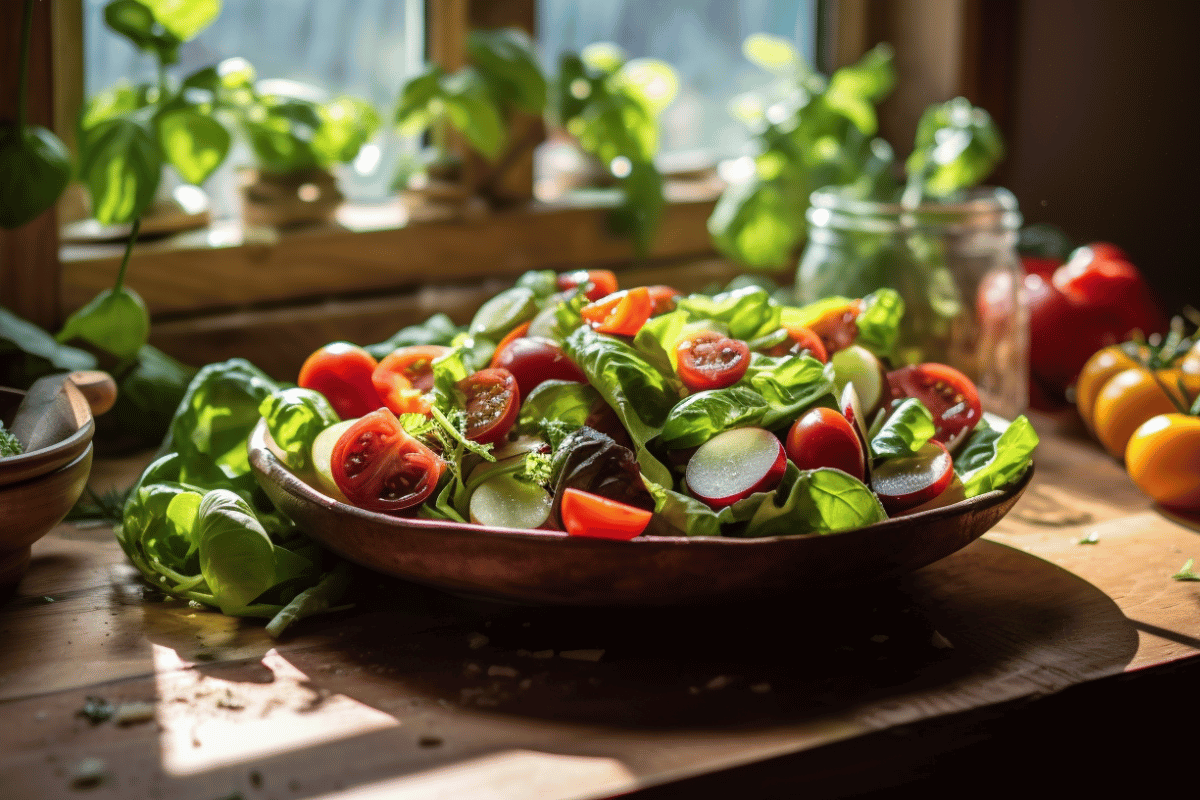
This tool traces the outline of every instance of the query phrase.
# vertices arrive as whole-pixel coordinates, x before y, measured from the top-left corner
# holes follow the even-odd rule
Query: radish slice
[[[855,429],[860,442],[863,454],[865,473],[865,483],[870,484],[871,468],[871,460],[869,448],[869,438],[866,418],[854,386],[848,383],[843,390],[839,405],[842,413]]]
[[[875,467],[870,484],[889,514],[895,514],[922,504],[938,496],[949,487],[954,476],[952,458],[944,445],[935,440],[930,440],[914,455],[887,459]]]
[[[751,427],[725,431],[699,447],[688,463],[685,474],[685,481],[692,494],[713,508],[725,507],[756,492],[772,490],[781,480],[786,467],[786,455],[782,444],[774,434],[762,428]]]
[[[481,525],[510,528],[533,529],[545,523],[549,516],[552,505],[552,496],[539,485],[518,479],[511,474],[497,475],[480,485],[471,496],[469,503],[470,522]]]

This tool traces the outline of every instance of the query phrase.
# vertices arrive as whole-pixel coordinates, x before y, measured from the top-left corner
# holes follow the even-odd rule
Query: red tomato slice
[[[545,380],[563,380],[583,383],[587,382],[587,377],[579,367],[567,357],[560,346],[552,340],[541,337],[520,337],[510,342],[493,360],[491,366],[505,368],[516,378],[521,398],[527,398],[534,388]]]
[[[972,431],[982,416],[981,404],[976,387],[970,379],[961,372],[947,365],[936,363],[927,363],[919,365],[904,367],[888,373],[888,384],[896,397],[913,397],[919,399],[932,413],[935,426],[934,439],[951,448]]]
[[[858,332],[856,321],[863,308],[863,300],[855,299],[843,305],[829,310],[808,326],[820,339],[828,356],[853,344]]]
[[[384,405],[371,379],[377,365],[376,359],[361,347],[345,342],[335,342],[322,347],[309,356],[301,367],[297,382],[300,387],[312,389],[324,395],[342,420],[364,416]]]
[[[728,338],[714,331],[703,331],[684,338],[676,347],[677,363],[677,372],[681,380],[689,390],[694,391],[723,388],[733,385],[745,374],[750,362],[750,354],[747,344],[740,340]]]
[[[583,319],[599,332],[617,335],[634,336],[649,318],[653,307],[648,287],[638,287],[633,289],[613,293],[584,307],[580,312]]]
[[[823,363],[828,363],[828,355],[825,347],[820,337],[810,328],[797,325],[789,325],[785,327],[790,340],[774,346],[767,353],[773,356],[782,356],[802,353],[807,350],[810,355]]]
[[[451,351],[448,347],[436,345],[415,345],[397,349],[382,360],[371,375],[375,390],[385,406],[395,414],[410,413],[428,413],[433,401],[427,395],[433,388],[433,379],[432,361]]]
[[[445,465],[437,454],[406,432],[392,412],[382,407],[356,421],[335,443],[331,458],[331,472],[338,487],[354,505],[368,510],[388,513],[401,511],[421,503],[435,490]]]
[[[494,443],[505,437],[516,421],[520,404],[518,384],[512,373],[502,368],[485,368],[458,382],[458,388],[466,395],[465,404],[467,419],[466,437],[481,444]]]
[[[653,512],[569,487],[564,492],[560,511],[564,526],[569,535],[620,540],[630,540],[641,534],[647,527]]]
[[[589,301],[596,301],[618,290],[618,282],[614,273],[608,270],[580,270],[561,274],[557,278],[557,284],[560,291],[569,291],[581,285],[586,285],[585,295]]]
[[[652,307],[652,316],[669,312],[675,309],[677,299],[681,296],[680,292],[672,287],[665,285],[655,285],[647,287],[650,295]]]

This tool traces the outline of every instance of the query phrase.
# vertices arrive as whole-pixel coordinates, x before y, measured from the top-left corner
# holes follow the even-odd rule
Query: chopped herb
[[[86,718],[92,725],[97,725],[109,719],[113,716],[115,709],[114,705],[102,697],[87,696],[83,708],[78,711],[76,715]]]
[[[515,476],[519,479],[531,483],[547,486],[551,482],[553,474],[552,467],[552,458],[550,454],[546,454],[534,452],[528,452],[525,457],[522,468]]]
[[[1097,544],[1099,541],[1099,537],[1097,531],[1091,531],[1078,541],[1078,544],[1085,545]]]
[[[1178,572],[1171,577],[1178,581],[1200,581],[1200,574],[1193,570],[1195,559],[1189,559]]]
[[[24,452],[24,448],[20,441],[10,432],[6,429],[2,421],[0,421],[0,457],[5,457],[19,455]]]

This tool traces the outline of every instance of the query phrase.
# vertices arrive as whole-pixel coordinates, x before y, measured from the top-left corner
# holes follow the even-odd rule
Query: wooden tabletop
[[[591,798],[688,785],[732,768],[748,769],[794,755],[845,752],[837,748],[861,742],[855,758],[872,759],[882,733],[920,726],[929,731],[1079,685],[1104,685],[1109,676],[1154,669],[1200,654],[1200,583],[1172,580],[1188,558],[1200,559],[1198,529],[1160,513],[1066,415],[1032,417],[1042,438],[1034,480],[1017,507],[982,541],[894,583],[839,595],[798,595],[767,606],[642,611],[529,608],[465,599],[361,573],[362,598],[354,610],[305,621],[287,639],[272,641],[258,622],[237,620],[177,602],[148,599],[108,529],[62,524],[35,545],[30,569],[12,599],[0,606],[0,786],[5,797],[234,798]],[[91,480],[98,489],[129,482],[145,459],[98,460]],[[116,712],[94,723],[83,712],[90,704]]]

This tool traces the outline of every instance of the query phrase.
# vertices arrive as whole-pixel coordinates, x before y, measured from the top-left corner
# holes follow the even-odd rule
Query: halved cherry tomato
[[[825,347],[820,337],[810,328],[798,325],[786,325],[785,329],[788,334],[789,340],[773,347],[768,351],[768,355],[777,356],[796,354],[808,351],[810,355],[823,363],[828,363],[828,355]]]
[[[1200,418],[1177,413],[1167,413],[1152,417],[1137,428],[1129,439],[1125,452],[1125,463],[1130,476],[1137,486],[1164,507],[1177,510],[1194,510],[1200,508]]]
[[[300,387],[312,389],[324,395],[342,419],[362,417],[384,405],[373,384],[372,376],[377,366],[377,360],[364,349],[347,342],[334,342],[320,348],[309,356],[301,367],[297,382]]]
[[[489,366],[492,367],[503,366],[497,362],[505,348],[516,339],[526,336],[529,330],[532,319],[519,325],[503,337],[498,344],[492,356]]]
[[[433,376],[432,361],[451,351],[448,347],[437,345],[414,345],[397,349],[382,360],[372,373],[372,382],[377,393],[385,406],[395,414],[410,413],[428,413],[433,401],[427,394],[433,387]]]
[[[889,386],[896,397],[913,397],[919,399],[932,414],[935,427],[934,439],[952,448],[972,431],[982,416],[981,404],[975,384],[963,373],[947,365],[936,363],[926,363],[920,365],[904,367],[888,373],[887,377]]]
[[[331,471],[336,485],[353,504],[368,510],[388,513],[401,511],[421,503],[432,493],[440,478],[445,465],[439,456],[404,430],[394,414],[385,408],[380,408],[359,419],[334,444],[331,460]]]
[[[682,295],[679,291],[670,286],[664,285],[654,285],[647,287],[650,295],[652,307],[652,316],[669,312],[675,309],[677,299]]]
[[[789,459],[803,470],[825,467],[840,469],[861,481],[865,475],[865,459],[859,436],[852,423],[838,411],[823,407],[818,407],[810,410],[797,419],[789,431],[786,442],[786,452]]]
[[[732,339],[714,331],[702,331],[686,337],[679,342],[676,348],[678,375],[687,388],[693,392],[728,387],[740,380],[746,372],[750,362],[750,354],[747,344],[740,340]]]
[[[863,300],[855,299],[845,304],[828,310],[815,320],[811,321],[808,326],[820,339],[828,356],[853,344],[858,334],[856,321],[864,306]]]
[[[645,286],[613,293],[584,307],[580,312],[583,319],[599,332],[617,335],[634,336],[651,315],[652,303],[648,289]]]
[[[568,535],[619,540],[629,540],[641,534],[647,526],[652,516],[652,512],[574,488],[569,488],[564,491],[561,507],[561,516]]]
[[[617,291],[618,287],[618,281],[614,273],[608,270],[578,270],[573,272],[563,273],[558,276],[557,284],[560,291],[569,291],[581,285],[586,285],[585,295],[589,301],[593,302]]]
[[[465,395],[465,405],[467,417],[466,437],[481,444],[494,443],[505,437],[516,421],[520,404],[518,384],[512,373],[502,368],[485,368],[458,382],[457,386]]]
[[[507,369],[516,378],[521,398],[527,398],[534,388],[545,380],[562,380],[586,383],[588,378],[577,365],[569,359],[558,344],[544,337],[520,337],[513,340],[502,350],[498,350],[491,366]]]

